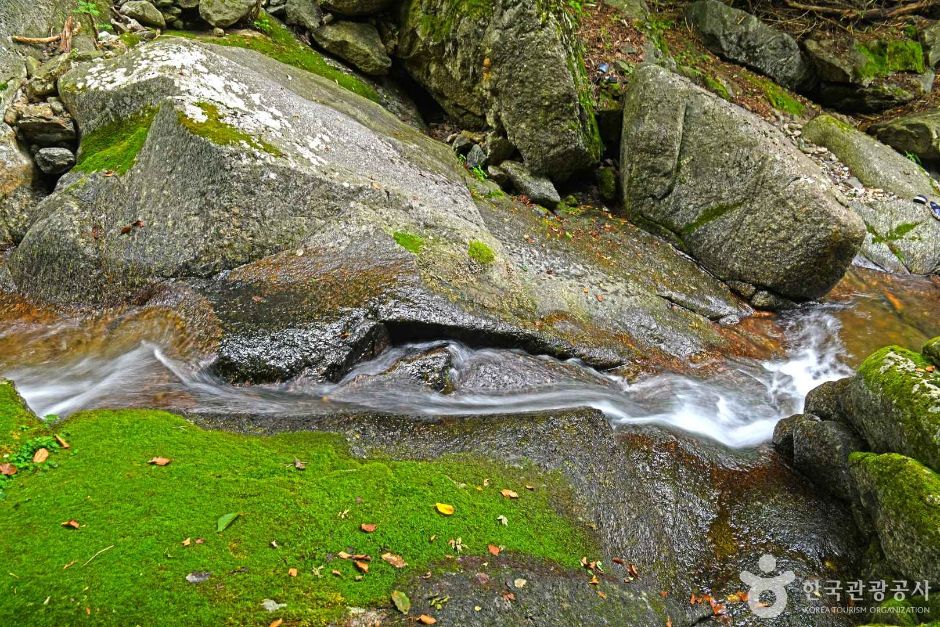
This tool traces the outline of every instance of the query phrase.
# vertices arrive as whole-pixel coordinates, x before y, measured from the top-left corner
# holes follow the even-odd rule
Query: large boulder
[[[387,74],[392,64],[375,26],[365,23],[345,21],[338,21],[315,28],[311,33],[317,44],[328,52],[348,62],[367,75],[382,75]]]
[[[826,293],[843,275],[865,237],[864,223],[843,202],[815,164],[792,145],[782,133],[758,117],[715,96],[679,76],[653,65],[638,70],[625,104],[621,164],[624,210],[633,221],[672,240],[722,280],[746,284],[792,300],[813,299]]]
[[[342,15],[355,16],[369,15],[382,12],[393,4],[392,0],[324,0],[321,4],[325,8],[331,11]]]
[[[820,79],[815,98],[822,103],[844,111],[857,112],[879,111],[904,104],[931,92],[934,77],[933,71],[925,66],[922,47],[917,41],[903,39],[891,40],[859,41],[851,37],[827,35],[808,39],[803,46]]]
[[[915,155],[923,161],[940,161],[940,109],[932,109],[924,112],[906,115],[887,121],[878,123],[871,126],[869,131],[882,142],[894,148],[901,153]]]
[[[401,8],[401,30],[396,55],[410,74],[433,95],[443,108],[463,125],[502,128],[533,172],[564,180],[577,170],[596,164],[601,152],[601,141],[593,113],[588,81],[572,20],[560,5],[532,3],[526,0],[492,0],[470,5],[452,0],[408,0]]]
[[[935,470],[940,470],[940,377],[932,363],[920,354],[896,346],[883,348],[867,358],[858,369],[857,375],[846,388],[842,404],[846,416],[875,452],[882,453],[895,452],[915,459]]]
[[[909,579],[918,581],[929,580],[936,581],[940,576],[940,476],[913,459],[897,454],[854,453],[850,458],[851,473],[855,480],[861,504],[871,518],[882,549],[891,567]]]
[[[60,90],[82,133],[77,164],[40,208],[43,218],[32,226],[8,265],[18,287],[32,297],[64,303],[99,303],[137,298],[168,279],[190,286],[211,302],[225,334],[218,371],[235,380],[281,380],[302,374],[330,380],[391,341],[450,338],[583,360],[602,369],[630,363],[646,370],[673,359],[684,364],[720,349],[751,350],[730,328],[715,323],[749,314],[728,288],[666,243],[627,224],[598,227],[610,217],[597,212],[570,217],[565,226],[573,235],[558,241],[540,214],[467,174],[449,147],[400,122],[382,107],[325,78],[291,68],[251,50],[163,36],[119,56],[75,69],[60,80]],[[599,263],[598,247],[619,252]]]
[[[690,22],[700,35],[706,47],[720,56],[763,73],[785,87],[796,90],[803,90],[811,87],[814,79],[812,67],[804,57],[797,42],[789,35],[771,27],[752,15],[716,0],[698,0],[690,5],[687,15]]]
[[[922,274],[936,273],[940,267],[940,222],[933,218],[928,207],[914,203],[912,199],[917,195],[935,196],[940,193],[940,186],[919,166],[891,148],[840,120],[828,115],[819,115],[803,127],[803,136],[806,140],[825,147],[838,157],[865,186],[882,190],[887,193],[853,202],[852,206],[865,222],[868,233],[861,252],[870,260],[889,271]]]
[[[226,28],[249,19],[258,13],[260,5],[259,0],[199,0],[199,12],[201,17],[212,26],[220,28]]]

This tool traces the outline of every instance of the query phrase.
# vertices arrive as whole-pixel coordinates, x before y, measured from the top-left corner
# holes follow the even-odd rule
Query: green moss
[[[465,555],[486,556],[489,543],[575,569],[581,555],[595,555],[597,549],[584,529],[557,514],[557,503],[571,498],[570,491],[557,477],[540,475],[531,468],[507,468],[473,457],[446,457],[427,463],[352,458],[341,436],[311,432],[255,436],[201,430],[178,416],[157,411],[91,411],[75,416],[56,428],[72,447],[54,451],[42,470],[19,472],[0,503],[0,534],[11,541],[0,543],[0,558],[4,571],[0,593],[0,615],[28,617],[30,625],[97,624],[267,624],[280,617],[290,624],[316,625],[341,621],[348,607],[388,606],[389,593],[405,580],[438,565],[453,569],[451,539],[461,538]],[[370,554],[369,572],[358,582],[355,564],[336,555],[341,552]],[[380,558],[386,551],[402,556],[409,566],[399,571]],[[227,530],[217,534],[216,520],[233,511],[241,515]],[[436,501],[455,505],[456,513],[448,518],[434,511]],[[6,397],[0,412],[18,416],[22,407]],[[189,584],[185,577],[192,572],[212,573],[206,583]],[[271,614],[262,608],[264,598],[287,604]],[[172,459],[165,468],[147,464],[154,455]],[[521,497],[510,501],[499,494],[500,488],[514,489]],[[378,525],[374,534],[360,531],[362,522]],[[72,518],[82,525],[77,530],[60,526]],[[305,471],[294,468],[295,458],[306,463]],[[539,486],[534,492],[524,489],[526,482]],[[509,525],[499,524],[497,516],[506,516]]]
[[[110,171],[120,174],[126,173],[133,165],[148,136],[150,127],[156,112],[156,108],[150,108],[132,117],[106,125],[82,136],[75,170],[81,172]]]
[[[921,44],[913,40],[895,40],[886,42],[881,40],[870,43],[856,43],[856,50],[865,58],[866,62],[860,70],[860,78],[869,79],[887,76],[895,72],[908,72],[924,73],[926,69],[924,61],[924,53]]]
[[[137,33],[129,32],[120,34],[119,39],[129,48],[137,46],[141,41],[141,37]]]
[[[262,139],[256,138],[227,123],[222,121],[218,107],[211,103],[200,102],[196,104],[207,118],[203,121],[194,121],[182,112],[177,113],[180,123],[193,134],[203,137],[219,145],[236,145],[244,143],[255,149],[263,151],[275,156],[282,156],[282,152],[274,146]]]
[[[418,235],[404,231],[396,231],[393,235],[395,242],[407,250],[415,254],[419,253],[422,248],[425,244],[425,239]]]
[[[887,525],[898,530],[896,536],[889,539],[894,543],[912,533],[927,546],[932,546],[934,542],[940,541],[940,476],[919,462],[906,456],[895,453],[880,454],[865,452],[855,452],[849,455],[849,464],[862,492],[863,500],[872,495],[877,500],[869,505],[888,521]],[[888,538],[881,537],[883,546]]]
[[[479,263],[485,265],[492,263],[495,259],[495,254],[490,247],[483,242],[478,240],[472,240],[468,246],[468,254],[470,258]]]
[[[213,44],[251,49],[281,62],[331,80],[348,90],[375,102],[381,102],[381,98],[376,90],[354,75],[343,72],[328,64],[323,56],[299,40],[292,32],[279,22],[263,13],[258,20],[265,19],[269,27],[264,33],[238,34],[230,34],[220,37],[186,31],[167,31],[167,35],[196,39]]]
[[[761,79],[761,86],[768,101],[773,108],[781,112],[796,116],[800,116],[804,114],[805,110],[805,105],[791,95],[782,87],[766,79]]]
[[[707,75],[703,77],[705,87],[720,97],[728,101],[732,101],[731,93],[725,83],[718,79]]]
[[[617,179],[616,170],[611,167],[603,167],[598,169],[597,173],[598,179],[598,186],[601,197],[605,200],[612,201],[617,198]]]
[[[734,204],[726,205],[720,204],[705,209],[698,217],[695,221],[685,226],[682,231],[683,236],[687,236],[691,235],[701,228],[714,221],[731,211],[737,208],[740,204]]]
[[[2,81],[4,82],[0,82],[0,92],[1,92],[5,91],[8,87],[10,82],[6,81]]]

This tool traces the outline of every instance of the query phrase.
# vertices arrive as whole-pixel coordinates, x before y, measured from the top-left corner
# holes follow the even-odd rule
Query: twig
[[[113,548],[114,548],[114,544],[104,548],[100,550],[96,553],[81,566],[85,566],[101,554]]]
[[[12,42],[19,43],[37,45],[51,43],[59,41],[62,37],[61,33],[53,36],[40,38],[19,36],[12,36]]]
[[[916,12],[931,7],[937,0],[922,0],[909,4],[898,6],[892,9],[875,8],[862,10],[853,8],[842,8],[805,4],[792,0],[784,0],[787,6],[795,9],[817,13],[823,15],[832,15],[849,18],[860,19],[888,19]]]

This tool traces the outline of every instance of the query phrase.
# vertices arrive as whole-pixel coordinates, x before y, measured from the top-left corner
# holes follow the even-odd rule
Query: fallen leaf
[[[207,571],[198,571],[190,573],[186,576],[186,580],[190,583],[196,584],[204,582],[210,578],[211,573]]]
[[[45,462],[49,458],[49,453],[48,449],[44,448],[39,448],[34,454],[32,459],[33,463],[37,463],[37,464]]]
[[[367,523],[362,523],[360,526],[361,531],[368,533],[373,533],[377,528],[377,524]]]
[[[362,573],[369,573],[369,566],[368,562],[360,560],[355,560],[354,563],[355,567]]]
[[[241,514],[237,512],[232,512],[234,513],[229,513],[222,516],[217,520],[217,532],[220,533],[229,527]]]
[[[191,545],[191,538],[188,537],[181,542],[182,546],[187,547]]]
[[[203,544],[206,541],[202,538],[197,538],[195,541],[196,544],[199,545]]]
[[[600,598],[605,599],[607,598],[607,596],[605,592],[598,590],[597,593]]]
[[[513,583],[514,583],[515,588],[520,589],[524,588],[527,584],[527,580],[523,578],[516,578]]]
[[[163,457],[154,457],[148,461],[148,464],[159,466],[164,466],[168,465],[171,461],[171,459]]]
[[[436,510],[441,514],[447,516],[452,516],[455,512],[455,507],[452,505],[444,503],[436,503],[435,506]]]
[[[300,460],[295,458],[293,462],[295,469],[300,470],[305,470],[306,466],[305,463]]]
[[[436,619],[429,615],[423,614],[418,617],[419,622],[425,625],[432,625],[437,623]]]
[[[613,559],[612,557],[612,562],[619,565],[624,565],[624,561],[622,558],[618,557],[614,557]]]
[[[288,571],[288,575],[291,577],[297,577],[299,571],[295,568],[289,568]]]
[[[635,565],[636,564],[630,563],[627,568],[628,572],[632,577],[637,578],[639,577],[637,569]]]
[[[401,556],[386,552],[380,557],[385,561],[396,568],[403,568],[407,566],[407,564]]]
[[[332,571],[331,569],[331,574],[335,576],[340,577],[342,576],[341,572],[339,570],[333,569]]]
[[[17,473],[17,468],[13,465],[9,463],[0,464],[0,475],[7,476],[11,476]]]
[[[667,616],[666,627],[672,627],[672,623],[671,619],[672,618]]]
[[[525,486],[527,490],[532,491],[533,491],[536,489],[534,485],[526,484]]]
[[[396,608],[403,614],[407,614],[411,607],[411,602],[409,598],[405,593],[398,590],[396,590],[391,593],[391,599]]]
[[[268,627],[280,627],[283,623],[283,619],[279,618],[270,623]]]
[[[345,551],[341,551],[337,553],[337,556],[341,559],[348,559],[353,556]]]
[[[61,526],[68,528],[76,529],[80,528],[80,525],[77,520],[71,519],[60,524],[63,525]]]
[[[502,515],[501,515],[497,517],[497,520],[504,526],[508,526],[508,520],[506,516]]]
[[[372,560],[371,556],[364,554],[356,554],[351,556],[353,560],[358,560],[367,562],[371,562]]]
[[[595,575],[591,575],[593,576],[589,582],[590,585],[599,585],[599,583],[600,583],[598,578],[595,573]]]
[[[491,544],[489,544],[487,548],[488,548],[489,553],[495,556],[499,555],[501,551],[501,548],[495,545]]]
[[[519,498],[519,495],[515,492],[511,490],[507,489],[503,489],[502,491],[501,489],[501,495],[507,498],[511,499],[515,499]]]
[[[510,601],[514,601],[515,597],[514,593],[510,592],[504,592],[502,595],[505,600]]]

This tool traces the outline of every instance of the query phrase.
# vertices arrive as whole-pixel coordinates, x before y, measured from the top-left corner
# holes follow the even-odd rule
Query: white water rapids
[[[32,409],[39,415],[66,415],[85,408],[148,406],[209,412],[292,413],[317,413],[360,410],[419,415],[481,415],[591,407],[602,411],[614,423],[657,423],[707,437],[733,447],[753,446],[769,439],[777,420],[800,411],[806,394],[818,384],[852,373],[842,360],[844,349],[838,335],[839,323],[830,308],[814,307],[785,317],[787,357],[774,361],[731,360],[720,373],[703,379],[664,372],[633,383],[592,370],[574,361],[565,362],[506,349],[473,349],[451,341],[394,347],[372,361],[361,364],[336,384],[293,383],[263,386],[234,386],[215,379],[202,369],[168,359],[159,345],[146,342],[115,358],[88,357],[14,369],[1,374],[13,380]],[[422,386],[383,381],[380,375],[399,359],[437,347],[450,351],[455,392],[446,395]],[[526,374],[547,370],[551,377],[503,377],[499,375],[522,367]]]

